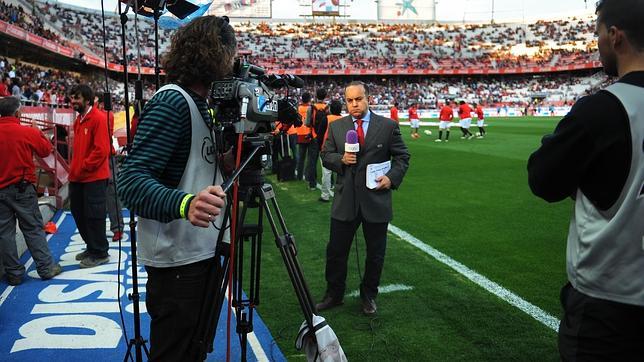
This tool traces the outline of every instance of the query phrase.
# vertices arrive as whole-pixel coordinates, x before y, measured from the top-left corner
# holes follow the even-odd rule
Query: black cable
[[[356,264],[358,272],[360,284],[361,286],[363,278],[360,266],[359,250],[358,245],[358,240],[357,231],[358,231],[356,228],[356,232],[354,234],[354,242],[356,258]]]
[[[101,0],[102,32],[103,30],[103,44],[105,79],[104,98],[103,100],[106,112],[106,120],[109,130],[109,117],[112,110],[111,103],[111,96],[109,92],[109,82],[108,65],[106,45],[107,39],[105,21],[104,0]],[[119,239],[117,275],[117,286],[118,306],[121,326],[126,343],[130,340],[127,335],[127,331],[125,327],[124,315],[120,297],[120,291],[121,285],[120,281],[121,271],[121,239]],[[116,191],[116,185],[115,162],[114,156],[110,154],[109,160],[114,190]],[[118,230],[124,229],[119,217],[117,217]],[[119,207],[118,197],[115,191],[114,195],[116,207]],[[108,133],[110,148],[112,147],[112,135]]]

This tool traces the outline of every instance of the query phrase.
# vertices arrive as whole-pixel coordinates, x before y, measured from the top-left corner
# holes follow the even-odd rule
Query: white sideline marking
[[[16,287],[12,286],[8,286],[0,296],[0,307],[4,303],[9,295],[13,290]],[[67,215],[67,214],[68,213],[65,212],[61,213],[61,217],[59,219],[56,223],[56,226],[58,229]],[[26,272],[28,270],[33,263],[34,262],[33,258],[30,258],[25,264],[25,270]],[[48,234],[46,237],[47,242],[50,242],[49,241],[54,234]],[[28,274],[25,272],[25,276],[23,276],[23,278]]]
[[[394,292],[399,291],[404,291],[411,290],[414,288],[413,287],[401,284],[391,284],[382,287],[378,287],[378,294],[382,294]],[[348,297],[358,297],[360,294],[359,290],[355,290],[347,294]]]
[[[517,295],[464,265],[421,241],[408,233],[389,223],[388,230],[402,239],[433,257],[437,260],[453,269],[481,287],[524,312],[554,331],[558,331],[559,320],[538,307],[528,302]]]

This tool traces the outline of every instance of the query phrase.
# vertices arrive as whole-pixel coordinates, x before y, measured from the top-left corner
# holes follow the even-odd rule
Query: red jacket
[[[78,115],[74,123],[74,135],[72,155],[69,178],[70,182],[81,182],[86,183],[109,178],[109,164],[108,160],[110,153],[110,144],[108,132],[108,127],[104,113],[93,106],[85,116]]]
[[[45,157],[52,152],[53,146],[49,140],[37,129],[30,127],[20,125],[20,120],[16,117],[0,117],[0,160],[0,189],[19,182],[24,179],[32,183],[36,182],[35,171],[35,167],[33,161],[33,153],[35,153],[40,157]]]

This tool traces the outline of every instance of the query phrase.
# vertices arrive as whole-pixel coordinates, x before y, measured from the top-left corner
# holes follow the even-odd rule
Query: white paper
[[[378,177],[383,176],[391,169],[391,161],[381,162],[383,163],[373,164],[368,164],[366,170],[366,188],[373,189],[377,187],[378,183],[376,180]]]

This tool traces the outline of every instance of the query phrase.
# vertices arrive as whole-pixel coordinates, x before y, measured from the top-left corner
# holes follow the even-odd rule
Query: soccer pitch
[[[486,139],[461,140],[459,128],[453,127],[449,143],[434,143],[438,127],[431,127],[432,136],[422,134],[418,140],[411,140],[408,126],[401,129],[412,156],[409,170],[400,190],[394,192],[394,225],[429,246],[538,308],[553,321],[560,317],[559,290],[565,282],[565,240],[572,203],[567,201],[551,205],[533,196],[527,184],[526,158],[539,146],[541,137],[554,129],[558,118],[489,118]],[[359,297],[345,296],[345,305],[322,313],[337,334],[349,360],[374,361],[533,360],[537,361],[558,360],[556,331],[509,302],[507,296],[500,297],[473,282],[461,273],[390,232],[381,286],[392,286],[393,291],[381,293],[377,300],[379,309],[376,319],[361,315]],[[325,249],[328,238],[330,205],[318,202],[319,191],[309,191],[306,183],[293,181],[279,184],[272,176],[267,179],[274,183],[277,197],[290,231],[295,235],[299,258],[314,299],[322,298],[325,288],[324,273]],[[261,302],[258,309],[288,360],[306,360],[294,347],[295,337],[303,318],[279,253],[266,225],[262,259]],[[349,260],[348,293],[357,290],[365,253],[364,240],[359,231],[357,254],[354,244]]]

